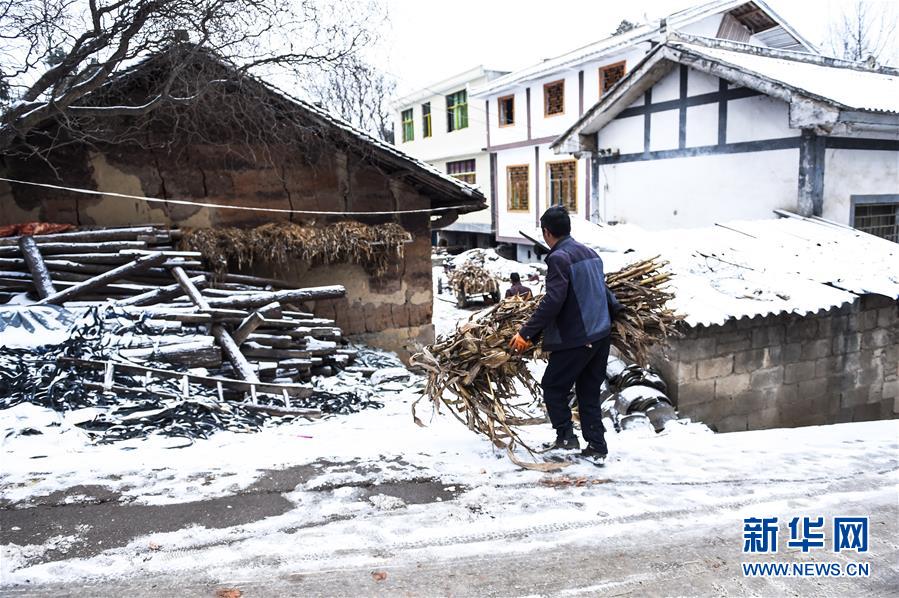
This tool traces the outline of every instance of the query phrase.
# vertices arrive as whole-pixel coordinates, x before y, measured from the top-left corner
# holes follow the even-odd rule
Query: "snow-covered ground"
[[[523,470],[447,414],[432,415],[429,404],[418,404],[425,428],[412,423],[411,405],[419,396],[422,380],[414,377],[408,382],[386,382],[382,388],[383,409],[270,428],[255,434],[221,433],[182,449],[161,438],[95,447],[64,421],[43,435],[9,437],[2,443],[0,591],[7,595],[68,592],[77,587],[91,596],[151,592],[155,595],[214,595],[217,588],[236,587],[251,595],[366,595],[374,593],[420,595],[774,595],[888,595],[899,577],[897,484],[899,480],[899,421],[887,421],[716,435],[698,423],[678,424],[659,434],[637,430],[609,434],[610,460],[603,470],[581,462],[552,475]],[[743,578],[739,568],[741,555],[744,517],[779,517],[782,523],[779,560],[871,561],[871,576],[866,579],[803,580]],[[806,553],[785,546],[786,523],[792,516],[862,515],[871,517],[871,551],[866,555]],[[231,524],[228,509],[246,509],[277,500],[275,512]],[[445,330],[468,312],[435,301],[435,322]],[[28,406],[3,414],[2,428],[17,414],[35,420],[58,416]],[[528,428],[525,439],[536,445],[553,433],[549,425]],[[115,518],[134,517],[133,533],[103,535],[105,527],[121,529]],[[171,514],[182,515],[190,504],[205,514],[170,526]],[[108,508],[108,519],[90,514]]]

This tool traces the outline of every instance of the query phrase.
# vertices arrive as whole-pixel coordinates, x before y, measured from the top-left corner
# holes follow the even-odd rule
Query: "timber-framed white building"
[[[899,69],[870,66],[804,53],[672,33],[551,146],[559,156],[574,155],[589,159],[592,176],[589,206],[597,221],[639,224],[643,228],[663,229],[707,226],[724,219],[765,219],[780,209],[821,217],[895,241],[899,238]]]

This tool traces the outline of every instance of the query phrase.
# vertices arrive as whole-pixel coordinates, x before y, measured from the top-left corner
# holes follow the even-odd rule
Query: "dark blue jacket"
[[[520,331],[522,337],[530,341],[543,332],[543,349],[549,351],[564,350],[586,345],[604,338],[610,333],[612,317],[622,308],[613,293],[606,288],[602,259],[594,251],[568,236],[561,238],[546,257],[547,273],[545,294],[535,312]]]

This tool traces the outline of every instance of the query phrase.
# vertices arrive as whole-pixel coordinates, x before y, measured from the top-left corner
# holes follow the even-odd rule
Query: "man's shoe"
[[[604,466],[607,455],[607,449],[598,447],[592,444],[588,444],[586,448],[581,451],[581,457],[597,466]]]
[[[572,434],[570,435],[558,435],[553,443],[546,443],[543,445],[545,450],[555,450],[559,449],[564,450],[580,450],[580,445],[577,437]]]

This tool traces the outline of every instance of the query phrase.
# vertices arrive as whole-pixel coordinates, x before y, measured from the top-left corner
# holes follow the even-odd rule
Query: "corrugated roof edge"
[[[778,317],[786,315],[794,315],[802,317],[807,317],[812,314],[821,317],[836,311],[841,311],[845,310],[847,306],[861,300],[864,295],[856,295],[852,300],[848,300],[840,303],[814,309],[805,309],[798,308],[791,310],[775,310],[752,315],[732,316],[720,321],[705,320],[701,321],[698,320],[692,323],[685,320],[684,325],[691,329],[704,328],[709,328],[717,326],[723,326],[734,322],[738,327],[743,326],[749,327],[757,320],[763,320],[767,318]]]
[[[441,191],[453,192],[461,200],[472,204],[459,206],[459,214],[486,209],[486,198],[479,189],[452,177],[429,164],[411,156],[392,145],[371,135],[329,112],[310,103],[295,97],[266,81],[248,73],[242,73],[242,76],[262,86],[269,92],[279,96],[320,120],[325,124],[350,134],[362,141],[372,145],[384,154],[388,155],[421,171],[421,175],[412,174],[416,179]],[[139,71],[166,51],[162,51],[145,56],[134,64],[110,77],[99,89],[103,89],[124,79]],[[240,70],[237,65],[205,48],[193,46],[198,51],[196,55],[216,62],[228,69]],[[439,184],[433,179],[440,180]]]

